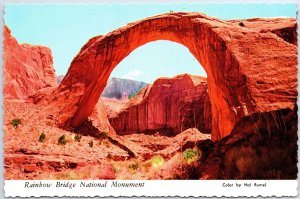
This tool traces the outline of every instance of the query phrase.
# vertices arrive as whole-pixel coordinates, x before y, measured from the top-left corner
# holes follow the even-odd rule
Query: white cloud
[[[128,79],[135,79],[139,77],[143,74],[143,71],[136,69],[131,71],[130,71],[124,74],[123,74],[121,78]]]

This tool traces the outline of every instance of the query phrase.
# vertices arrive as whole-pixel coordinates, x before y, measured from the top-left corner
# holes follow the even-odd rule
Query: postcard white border
[[[174,196],[187,197],[191,196],[196,197],[202,196],[215,197],[227,196],[228,197],[237,197],[264,196],[262,197],[273,196],[279,197],[286,196],[297,196],[297,188],[298,184],[297,180],[164,180],[166,181],[158,180],[62,180],[58,181],[52,180],[5,180],[5,197],[15,197],[19,196],[26,197],[59,196],[60,197],[64,196],[91,197],[100,196],[98,197],[119,196]],[[83,181],[85,185],[80,186]],[[254,186],[258,184],[261,186]],[[32,185],[36,187],[31,187]]]

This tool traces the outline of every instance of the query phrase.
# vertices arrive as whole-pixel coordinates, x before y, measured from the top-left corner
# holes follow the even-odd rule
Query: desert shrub
[[[184,163],[179,166],[176,170],[174,174],[174,179],[199,179],[201,174],[201,172],[200,165],[198,161],[194,161],[190,163]]]
[[[172,168],[170,172],[171,176],[169,179],[199,179],[201,175],[201,164],[195,157],[197,156],[194,156],[195,154],[191,152],[193,150],[185,150],[190,153],[186,153],[189,158],[188,161],[185,161],[182,156],[182,154],[177,154],[179,155],[177,160],[179,164],[176,164],[176,167]],[[197,160],[198,161],[190,161],[192,157],[193,160]]]
[[[46,137],[46,134],[43,132],[42,132],[39,137],[39,141],[38,139],[39,142],[44,142]]]
[[[82,137],[81,135],[76,134],[74,138],[75,141],[80,142]]]
[[[93,141],[91,141],[87,144],[89,144],[89,147],[93,147]]]
[[[58,145],[65,145],[67,141],[65,135],[63,135],[59,137],[58,140]]]
[[[138,162],[136,162],[134,163],[129,165],[128,168],[133,171],[137,170],[139,166]]]
[[[164,158],[159,155],[155,155],[157,156],[153,156],[151,159],[151,165],[153,168],[157,168],[163,165],[164,163]]]
[[[107,156],[108,159],[112,159],[112,156],[109,152]]]
[[[249,147],[237,147],[232,149],[226,154],[225,163],[225,171],[226,175],[230,178],[237,179],[235,178],[242,179],[248,179],[252,177],[250,176],[257,176],[258,168],[258,161],[257,156],[255,151],[252,147],[248,146]]]
[[[187,163],[189,164],[197,160],[198,160],[198,159],[200,155],[200,151],[196,148],[192,149],[188,148],[190,149],[186,149],[183,153],[183,160]]]
[[[201,167],[199,159],[200,159],[201,155],[201,154],[200,150],[196,147],[192,148],[194,149],[189,148],[185,150],[182,154],[182,158],[179,165],[176,167],[172,173],[173,173],[173,177],[170,179],[199,179],[201,175]]]
[[[114,173],[116,173],[120,170],[120,166],[116,164],[112,164],[112,166]]]
[[[13,128],[17,128],[21,123],[21,119],[17,118],[14,118],[11,122],[11,123],[13,127]]]
[[[243,22],[239,22],[239,26],[244,27],[245,27],[245,24]]]

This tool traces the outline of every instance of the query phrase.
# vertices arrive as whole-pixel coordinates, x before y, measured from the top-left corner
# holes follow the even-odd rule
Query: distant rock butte
[[[128,98],[131,98],[138,93],[141,89],[147,85],[147,83],[141,81],[137,81],[128,79],[118,78],[113,77],[108,80],[108,82],[101,95],[103,97],[108,98],[123,99],[124,97],[123,98],[124,94],[126,99]],[[64,77],[64,75],[59,75],[61,76],[56,76],[56,80],[59,85],[62,81]]]
[[[53,61],[51,51],[49,48],[42,46],[34,46],[27,44],[19,44],[15,38],[11,34],[11,32],[7,26],[4,26],[4,99],[24,99],[31,95],[35,94],[38,90],[42,88],[56,85],[55,72],[53,66]]]
[[[62,81],[64,77],[64,75],[58,75],[60,76],[56,76],[56,80],[57,84],[60,84]]]
[[[126,99],[126,95],[130,98],[136,94],[138,92],[145,86],[148,85],[144,82],[127,79],[119,78],[110,78],[107,83],[107,84],[102,93],[101,96],[108,98],[112,98],[121,99],[125,95],[124,99],[125,97]]]
[[[298,96],[297,87],[297,47],[295,43],[294,31],[285,31],[296,26],[296,20],[283,18],[269,19],[255,19],[255,24],[249,20],[242,20],[228,21],[215,18],[199,13],[168,13],[151,17],[127,25],[103,36],[95,37],[88,41],[73,60],[66,76],[58,88],[46,101],[51,104],[51,100],[64,99],[63,104],[55,109],[62,108],[58,112],[64,111],[64,118],[57,117],[64,126],[76,127],[83,123],[91,114],[102,92],[113,69],[127,56],[138,47],[152,41],[161,40],[168,40],[185,45],[203,67],[207,74],[208,88],[212,109],[212,140],[218,140],[230,134],[233,128],[243,117],[262,112],[266,112],[288,108],[293,109]],[[67,98],[61,95],[69,96]]]
[[[149,133],[158,131],[163,134],[170,135],[175,135],[189,128],[196,127],[202,132],[211,132],[211,107],[208,94],[207,81],[204,77],[189,75],[188,74],[175,76],[174,78],[160,78],[155,81],[153,85],[149,85],[145,88],[135,97],[127,103],[123,109],[115,117],[109,118],[111,124],[118,134],[124,134],[144,132]]]

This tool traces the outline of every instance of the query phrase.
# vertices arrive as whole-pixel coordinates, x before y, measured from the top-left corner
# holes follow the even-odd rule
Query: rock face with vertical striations
[[[31,95],[35,94],[39,89],[50,86],[56,86],[55,73],[53,66],[53,61],[51,51],[48,47],[40,46],[34,46],[27,44],[19,44],[15,38],[11,34],[11,32],[7,26],[4,27],[4,99],[24,99]]]
[[[206,78],[198,76],[183,74],[185,75],[179,75],[172,78],[158,78],[153,84],[146,87],[134,98],[126,104],[122,111],[120,111],[118,115],[109,119],[111,124],[118,134],[138,133],[141,132],[149,133],[158,131],[159,132],[166,135],[175,135],[189,128],[196,127],[202,132],[211,132],[211,107],[209,99]]]

